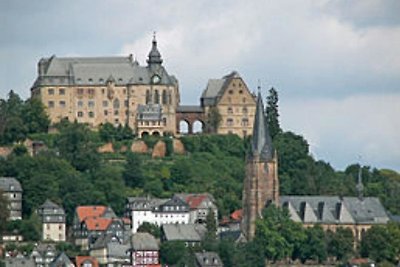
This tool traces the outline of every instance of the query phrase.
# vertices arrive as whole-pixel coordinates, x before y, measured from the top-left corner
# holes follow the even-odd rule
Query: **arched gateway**
[[[183,121],[187,123],[187,134],[193,134],[194,132],[194,127],[196,123],[197,126],[199,122],[201,123],[202,127],[202,131],[204,131],[205,127],[205,117],[203,108],[199,106],[179,106],[177,107],[176,116],[176,122],[177,128],[176,132],[179,134],[181,133],[180,124]],[[197,128],[197,132],[199,131]]]

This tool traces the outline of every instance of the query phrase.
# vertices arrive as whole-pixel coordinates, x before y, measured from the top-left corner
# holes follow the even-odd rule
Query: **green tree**
[[[217,107],[211,107],[208,112],[207,114],[206,123],[206,131],[209,133],[216,133],[222,120],[222,117]]]
[[[135,153],[128,153],[126,161],[125,170],[123,174],[123,177],[126,185],[130,187],[143,187],[145,181],[144,180],[144,176],[143,171],[144,167],[143,162],[141,156]]]
[[[117,133],[116,129],[111,123],[107,122],[104,124],[100,125],[99,130],[99,134],[102,141],[106,142],[115,141],[117,137]]]
[[[395,235],[394,237],[387,226],[376,225],[370,228],[365,234],[361,241],[361,245],[360,252],[363,257],[368,257],[378,262],[381,262],[385,260],[394,263],[396,262],[396,257],[398,256],[399,248],[394,245],[399,244],[399,240],[396,240]]]
[[[282,132],[282,130],[280,127],[279,121],[278,102],[279,101],[277,92],[273,87],[269,90],[269,94],[267,97],[266,110],[266,114],[267,122],[270,132],[271,138],[274,139],[278,134]]]
[[[138,227],[137,232],[139,232],[148,233],[152,235],[156,238],[160,238],[161,232],[160,227],[157,226],[157,225],[149,223],[150,222],[144,222]]]
[[[338,228],[335,232],[329,231],[327,232],[328,240],[328,244],[327,251],[330,256],[333,256],[342,261],[346,261],[349,257],[353,255],[353,249],[354,237],[351,230],[348,228]]]
[[[306,233],[307,237],[303,245],[302,244],[301,257],[302,261],[311,260],[316,261],[320,263],[325,261],[327,257],[327,249],[325,241],[325,233],[321,226],[317,225],[313,227],[306,229]]]
[[[42,102],[37,98],[29,98],[24,104],[22,111],[22,118],[24,123],[27,128],[27,133],[40,133],[47,132],[48,128],[50,124],[50,120],[46,112],[45,113],[45,108]]]
[[[187,249],[184,243],[180,241],[168,241],[162,243],[160,249],[160,255],[162,264],[173,265],[177,264],[184,259],[187,255],[188,254]]]

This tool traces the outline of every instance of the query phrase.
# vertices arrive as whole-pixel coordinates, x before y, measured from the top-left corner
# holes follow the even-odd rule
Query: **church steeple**
[[[153,36],[152,47],[148,56],[147,62],[149,66],[157,65],[161,65],[163,61],[161,57],[161,55],[157,47],[156,33],[155,35],[155,32]]]
[[[269,132],[269,130],[264,111],[264,107],[260,90],[258,92],[256,111],[253,128],[253,133],[251,149],[252,149],[251,154],[253,155],[258,154],[261,160],[270,161],[273,157],[273,150],[271,138]]]
[[[358,197],[361,201],[363,198],[363,193],[364,187],[362,181],[362,166],[360,165],[358,176],[358,182],[356,186],[356,188],[358,195]]]

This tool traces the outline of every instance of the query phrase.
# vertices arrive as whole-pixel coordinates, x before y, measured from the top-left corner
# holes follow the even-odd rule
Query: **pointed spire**
[[[271,160],[273,157],[273,150],[272,143],[269,131],[264,112],[264,108],[261,93],[259,89],[258,93],[256,110],[253,128],[252,146],[251,147],[253,155],[258,154],[262,160]]]
[[[161,65],[163,61],[161,57],[160,51],[159,53],[157,46],[156,33],[155,31],[153,34],[153,36],[152,47],[150,52],[148,56],[147,63],[150,65],[157,65],[157,64]]]

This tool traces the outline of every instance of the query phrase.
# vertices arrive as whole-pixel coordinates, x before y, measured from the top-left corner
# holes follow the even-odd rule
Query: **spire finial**
[[[156,31],[153,31],[153,42],[156,42]]]
[[[258,81],[258,86],[257,87],[258,93],[261,93],[261,82],[259,78]]]

